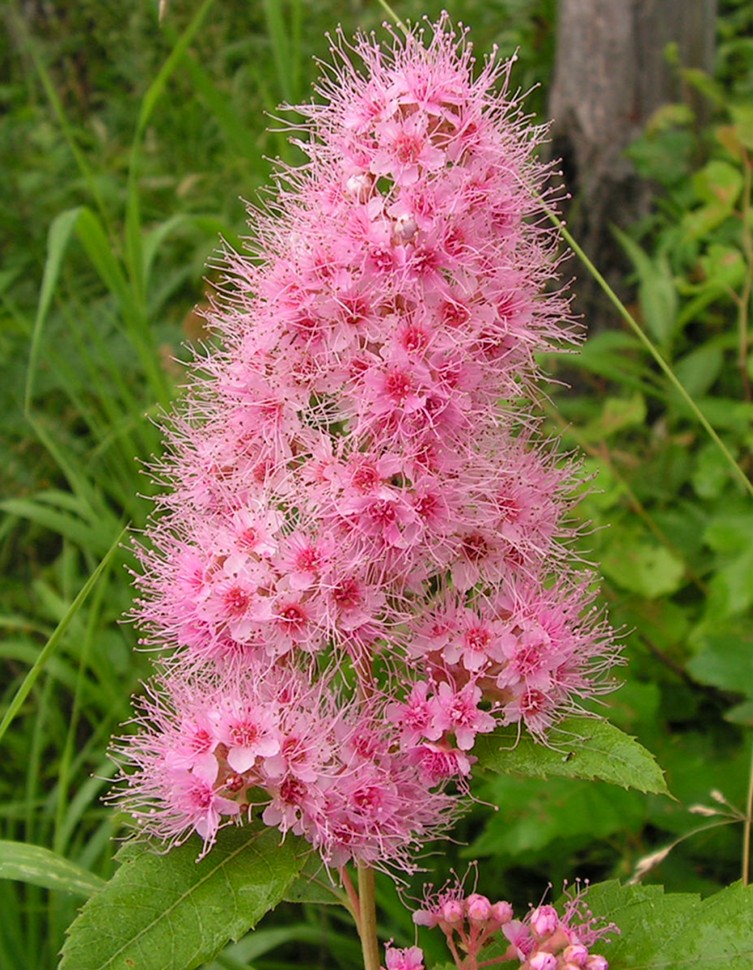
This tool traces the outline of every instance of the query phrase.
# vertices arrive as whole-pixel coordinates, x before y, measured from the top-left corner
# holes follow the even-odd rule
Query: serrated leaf
[[[3,840],[0,843],[0,878],[24,882],[50,889],[63,891],[79,895],[89,896],[105,886],[104,880],[66,858],[43,847],[11,841]]]
[[[118,855],[121,866],[104,888],[89,900],[69,930],[60,970],[191,970],[213,957],[230,940],[238,940],[280,901],[301,869],[309,850],[297,840],[288,838],[281,844],[279,832],[259,825],[224,829],[206,858],[196,861],[201,845],[197,838],[162,855],[142,844],[128,844]]]
[[[615,923],[620,929],[620,935],[593,948],[605,956],[614,970],[689,970],[701,967],[722,967],[726,970],[749,970],[753,963],[753,887],[743,887],[739,882],[703,900],[693,894],[665,894],[660,886],[620,886],[616,881],[589,887],[587,898],[588,906],[595,914]]]
[[[521,774],[531,777],[546,778],[552,776],[599,780],[648,793],[668,794],[662,772],[652,755],[635,740],[606,721],[587,717],[571,717],[564,720],[550,736],[551,747],[544,746],[527,736],[518,739],[518,728],[513,725],[499,729],[491,734],[477,737],[473,752],[482,770]]]
[[[479,795],[483,800],[504,807],[504,811],[492,813],[487,817],[482,834],[462,854],[468,858],[477,859],[481,856],[507,856],[520,859],[530,867],[543,852],[551,853],[551,846],[562,840],[568,840],[568,852],[573,853],[577,846],[591,844],[596,840],[605,839],[617,832],[625,833],[639,830],[647,815],[646,799],[637,792],[620,790],[603,783],[551,777],[544,780],[497,774]]]
[[[320,905],[344,905],[344,892],[333,884],[318,854],[312,854],[298,876],[287,889],[284,896],[285,901],[297,903],[312,903]]]

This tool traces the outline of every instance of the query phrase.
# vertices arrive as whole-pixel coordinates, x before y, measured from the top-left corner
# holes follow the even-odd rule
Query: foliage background
[[[114,769],[106,756],[107,740],[129,716],[129,697],[149,670],[148,657],[134,651],[135,632],[120,620],[130,597],[121,529],[142,526],[149,508],[142,464],[161,447],[153,419],[179,389],[187,342],[203,339],[200,306],[213,274],[206,266],[221,236],[240,246],[246,217],[239,195],[249,199],[269,180],[269,156],[296,160],[282,133],[265,130],[279,102],[306,99],[327,29],[377,28],[385,13],[374,0],[172,1],[160,26],[155,3],[85,0],[77,4],[12,0],[2,8],[0,164],[0,452],[3,702],[0,837],[50,849],[95,878],[108,876],[123,821],[100,803]],[[683,839],[646,877],[672,890],[712,892],[738,878],[753,721],[753,510],[721,456],[633,335],[615,318],[613,327],[591,336],[579,357],[547,362],[553,378],[549,422],[567,447],[584,449],[592,479],[579,512],[597,526],[583,537],[584,552],[605,574],[603,596],[626,641],[625,684],[609,703],[608,717],[658,755],[675,801],[585,782],[500,775],[480,781],[476,794],[501,810],[479,805],[464,818],[455,842],[426,857],[436,880],[480,857],[479,888],[523,905],[566,877],[629,878],[641,858]],[[720,4],[717,75],[686,77],[713,105],[713,122],[700,130],[687,103],[668,106],[629,151],[639,173],[657,186],[655,210],[622,241],[631,266],[632,310],[749,476],[751,467],[753,369],[748,341],[753,265],[751,162],[753,155],[753,12],[744,0]],[[515,79],[543,118],[554,50],[555,0],[459,0],[452,2],[395,2],[401,17],[436,16],[443,5],[472,27],[477,49],[521,50]],[[284,904],[255,934],[225,950],[211,968],[353,967],[359,960],[354,934],[335,908]],[[81,897],[14,878],[0,878],[0,967],[51,968]],[[405,946],[413,934],[402,903],[386,879],[378,886],[384,934]],[[688,810],[700,801],[723,814],[704,818]],[[108,557],[95,585],[84,586],[103,557]],[[735,810],[711,797],[718,790]]]

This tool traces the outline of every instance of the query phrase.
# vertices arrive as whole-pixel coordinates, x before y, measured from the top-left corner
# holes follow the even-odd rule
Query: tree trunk
[[[637,178],[624,152],[659,106],[672,101],[689,100],[699,121],[704,121],[705,106],[694,93],[683,90],[676,70],[666,62],[665,49],[669,43],[676,43],[681,66],[713,71],[716,0],[560,0],[555,71],[550,97],[553,155],[562,159],[566,186],[575,198],[568,212],[569,228],[609,281],[618,285],[627,268],[625,258],[611,231],[612,224],[623,228],[647,213],[651,195],[651,185]],[[576,266],[572,270],[579,277],[576,309],[584,315],[589,327],[599,327],[615,318],[593,282]]]

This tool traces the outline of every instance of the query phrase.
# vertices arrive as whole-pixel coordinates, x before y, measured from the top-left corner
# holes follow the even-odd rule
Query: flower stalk
[[[358,865],[358,876],[359,922],[358,929],[361,942],[364,964],[364,970],[380,970],[381,963],[376,921],[375,876],[374,869],[368,866]]]

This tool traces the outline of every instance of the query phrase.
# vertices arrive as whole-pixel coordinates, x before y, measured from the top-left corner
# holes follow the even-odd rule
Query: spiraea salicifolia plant
[[[557,281],[558,239],[543,212],[551,170],[535,157],[545,131],[530,123],[508,85],[512,62],[492,57],[476,65],[469,42],[444,16],[435,24],[380,44],[372,37],[336,38],[314,102],[301,107],[293,138],[308,160],[297,168],[277,166],[277,192],[263,210],[252,210],[250,253],[225,252],[210,324],[219,341],[197,359],[188,391],[167,426],[168,455],[154,474],[166,486],[140,552],[136,614],[146,646],[166,651],[141,707],[139,729],[118,746],[124,766],[121,805],[144,833],[175,846],[198,832],[201,855],[211,851],[221,827],[260,822],[306,840],[356,897],[347,866],[414,869],[417,849],[449,826],[469,789],[476,736],[513,724],[544,742],[552,725],[610,686],[607,673],[617,659],[611,631],[593,603],[593,579],[571,548],[568,518],[579,473],[542,438],[535,418],[539,353],[568,348],[578,336]],[[494,930],[508,934],[510,954],[532,970],[607,966],[588,953],[594,930],[579,934],[543,907],[518,924],[505,904],[455,894],[422,921],[470,934],[455,950],[459,966],[476,967],[474,953]],[[387,951],[388,968],[419,967],[417,948]]]

